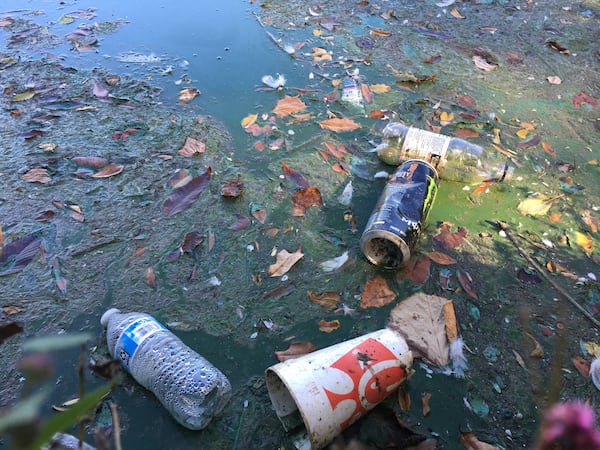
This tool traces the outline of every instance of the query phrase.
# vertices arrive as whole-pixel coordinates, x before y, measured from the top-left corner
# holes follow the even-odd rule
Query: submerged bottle
[[[107,328],[107,345],[112,356],[120,360],[126,371],[130,373],[137,382],[154,393],[163,405],[180,424],[189,429],[198,430],[206,427],[214,416],[220,413],[231,398],[231,385],[225,375],[204,358],[186,345],[176,336],[150,315],[138,312],[122,313],[117,308],[111,308],[104,313],[100,323]]]
[[[408,160],[403,163],[389,180],[370,217],[360,240],[361,249],[366,258],[374,264],[389,269],[395,269],[407,263],[425,225],[437,191],[438,175],[436,169],[427,162],[420,160]]]
[[[393,122],[386,125],[382,132],[384,140],[376,149],[379,159],[387,164],[396,165],[407,159],[420,159],[428,162],[435,167],[442,179],[464,182],[509,181],[514,173],[514,168],[510,163],[510,158],[493,150],[489,150],[461,139],[407,126],[397,122]]]

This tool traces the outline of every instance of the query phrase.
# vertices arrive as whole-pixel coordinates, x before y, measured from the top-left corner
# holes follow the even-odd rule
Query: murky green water
[[[416,373],[409,383],[413,406],[402,418],[421,433],[440,438],[439,448],[459,448],[457,430],[472,427],[481,439],[513,449],[531,441],[547,389],[532,373],[547,378],[555,364],[564,368],[563,397],[585,397],[597,404],[598,396],[590,382],[580,377],[566,359],[555,361],[551,356],[557,337],[543,337],[538,325],[570,329],[569,358],[579,354],[578,339],[597,340],[597,331],[572,311],[566,318],[555,305],[557,294],[547,285],[528,286],[516,278],[517,269],[528,266],[487,221],[505,220],[538,246],[527,246],[541,264],[556,260],[581,277],[597,272],[598,232],[581,222],[584,212],[597,221],[600,191],[598,127],[594,123],[597,108],[588,102],[575,109],[571,99],[581,91],[600,98],[593,43],[598,34],[596,16],[584,9],[542,8],[498,2],[457,3],[467,17],[463,22],[431,3],[424,8],[409,2],[319,4],[312,13],[296,3],[258,5],[236,0],[153,4],[107,0],[98,5],[65,2],[3,0],[0,17],[17,17],[48,28],[30,46],[8,44],[9,33],[0,27],[0,52],[72,66],[82,73],[99,69],[160,87],[161,112],[152,117],[133,108],[131,114],[99,104],[88,120],[99,128],[73,133],[54,124],[52,138],[63,136],[53,169],[57,180],[45,189],[26,185],[21,211],[12,204],[13,191],[2,201],[15,217],[3,217],[4,239],[34,231],[42,234],[50,255],[58,254],[69,284],[67,296],[58,294],[48,266],[34,261],[26,272],[11,277],[1,297],[3,307],[18,301],[30,310],[29,332],[90,329],[101,341],[100,313],[111,304],[149,312],[171,326],[181,338],[229,376],[236,394],[223,416],[203,432],[190,432],[176,425],[153,397],[129,380],[113,394],[122,412],[123,448],[293,448],[270,407],[262,377],[265,368],[277,362],[272,351],[286,349],[289,337],[311,341],[320,348],[384,327],[390,308],[360,310],[358,316],[343,316],[310,303],[305,291],[337,291],[346,305],[356,308],[366,280],[383,275],[401,299],[416,290],[453,298],[472,367],[464,381],[426,372],[416,361]],[[369,179],[378,170],[388,169],[370,153],[373,121],[364,115],[378,108],[424,128],[437,110],[467,112],[456,104],[458,95],[472,95],[482,113],[477,120],[465,119],[463,126],[486,129],[479,141],[489,142],[493,126],[501,129],[502,145],[517,150],[519,124],[528,122],[553,146],[557,157],[539,147],[518,149],[519,178],[509,184],[491,186],[489,192],[475,193],[460,183],[442,181],[421,248],[430,251],[438,221],[468,228],[468,242],[450,252],[473,277],[480,297],[473,300],[455,282],[455,291],[442,291],[439,280],[443,268],[433,265],[428,280],[420,286],[369,265],[360,254],[358,239],[385,181]],[[239,124],[248,114],[269,114],[283,94],[300,95],[314,117],[297,125],[280,119],[274,138],[286,138],[284,147],[257,151],[254,139]],[[168,192],[167,181],[176,169],[187,168],[200,174],[209,162],[216,169],[211,190],[191,210],[167,219],[159,211]],[[334,89],[330,81],[345,74],[345,66],[358,67],[368,84],[384,83],[395,88],[361,111],[339,102],[323,103],[323,97]],[[276,200],[279,190],[290,193],[280,169],[283,162],[304,174],[320,189],[326,201],[322,208],[310,208],[304,218],[292,217],[290,202]],[[103,154],[127,164],[125,173],[102,184],[73,181],[67,161],[88,151]],[[176,154],[187,134],[203,135],[197,116],[213,116],[232,138],[216,139],[209,158],[183,159]],[[51,158],[17,135],[24,130],[2,127],[2,134],[12,146],[0,168],[5,177]],[[369,176],[335,173],[319,153],[324,141],[338,141],[356,151]],[[266,275],[276,249],[296,250],[301,244],[305,257],[289,274],[290,286],[282,297],[263,298],[288,282]],[[191,229],[217,234],[215,247],[170,263],[165,258]],[[87,219],[83,225],[58,219],[46,225],[31,218],[48,207],[50,198],[82,205]],[[53,404],[75,396],[78,354],[62,354]],[[558,218],[522,216],[515,207],[534,191],[560,196],[551,210]],[[98,45],[90,52],[77,52],[64,36],[81,24],[102,23]],[[331,134],[317,126],[330,113],[359,120],[364,128],[352,133]],[[237,214],[249,215],[252,205],[266,206],[268,221],[238,232],[229,229]],[[548,352],[541,361],[527,359],[531,373],[521,368],[512,350],[526,356],[531,345],[523,330],[530,330]],[[486,47],[501,61],[500,69],[486,73],[474,68],[471,57],[476,46]],[[228,203],[219,197],[220,186],[241,173],[246,189],[242,198]],[[349,249],[350,263],[332,275],[319,270],[320,263]],[[260,90],[262,75],[285,74],[287,90],[279,92]],[[396,85],[397,72],[437,76],[435,83]],[[575,296],[585,305],[585,289],[598,289],[594,280],[577,283],[564,277]],[[332,64],[312,64],[312,47],[326,47],[335,55]],[[110,134],[133,125],[145,130],[120,145]],[[356,188],[350,209],[336,201],[349,178]],[[201,95],[188,104],[177,106],[179,91],[186,86],[200,89]],[[558,39],[580,56],[553,53],[543,40]],[[318,319],[340,319],[340,329],[327,335],[317,329]],[[403,39],[356,40],[387,27]],[[483,419],[465,407],[465,398],[473,404],[483,399],[490,410]],[[426,392],[432,393],[432,414],[423,418],[419,399]],[[589,235],[593,243],[587,255],[576,242],[576,230]],[[16,90],[38,81],[39,73],[21,75]],[[157,271],[157,288],[148,286],[144,272],[150,265]],[[319,26],[316,18],[334,16],[335,32]],[[294,59],[279,46],[303,42]],[[492,364],[485,355],[489,347],[500,348],[501,358]],[[564,82],[560,88],[545,81],[548,75],[560,75]],[[511,65],[509,52],[518,53],[527,63]],[[261,320],[274,320],[277,330],[260,328]],[[90,6],[98,9],[89,19],[77,16]],[[433,65],[422,60],[440,54],[442,61]],[[64,14],[78,17],[71,23],[60,23]],[[175,158],[162,163],[157,155],[167,153]],[[386,19],[381,15],[393,7],[394,15]],[[572,245],[558,245],[566,235]],[[564,161],[577,168],[562,170]],[[569,190],[581,183],[583,192]],[[208,283],[216,275],[220,286]],[[543,238],[555,246],[539,245]],[[489,122],[491,112],[500,120]]]

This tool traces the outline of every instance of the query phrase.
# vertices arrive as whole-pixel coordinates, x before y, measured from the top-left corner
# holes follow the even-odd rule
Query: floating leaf
[[[330,130],[336,132],[341,132],[352,131],[361,128],[361,125],[348,118],[333,118],[318,122],[321,128]]]
[[[577,357],[572,358],[572,362],[575,367],[578,371],[583,377],[588,378],[590,374],[590,371],[591,363],[587,360],[579,356],[575,356]]]
[[[330,61],[332,60],[332,55],[326,50],[322,48],[317,47],[313,47],[315,48],[312,48],[313,54],[313,62]]]
[[[306,177],[300,173],[290,167],[284,163],[282,163],[282,168],[285,178],[295,183],[299,187],[304,189],[309,188],[310,184]]]
[[[395,292],[390,289],[386,280],[382,277],[376,277],[371,279],[367,280],[361,294],[360,305],[361,308],[378,307],[384,306],[394,301],[397,296]]]
[[[478,299],[476,291],[474,287],[472,278],[468,272],[460,270],[457,270],[457,277],[459,282],[461,286],[468,295],[474,299]]]
[[[560,85],[562,82],[561,78],[558,76],[549,76],[548,75],[547,80],[550,84],[556,85]]]
[[[267,211],[265,207],[261,205],[253,204],[251,206],[251,214],[259,223],[264,224],[266,220]]]
[[[80,156],[72,158],[72,161],[79,166],[83,166],[92,168],[99,169],[109,164],[109,161],[105,158],[93,156]]]
[[[108,178],[119,174],[123,171],[124,167],[123,165],[116,164],[110,163],[91,176],[93,178]]]
[[[210,166],[209,166],[204,174],[193,178],[190,182],[177,189],[167,198],[163,204],[162,209],[163,214],[169,217],[187,209],[194,203],[207,186],[211,178],[212,170]]]
[[[542,194],[538,194],[538,195],[530,197],[520,202],[517,208],[522,215],[530,215],[534,216],[543,215],[547,214],[552,205],[552,203],[555,199],[555,197],[549,197]]]
[[[18,102],[28,100],[32,98],[36,95],[36,92],[32,90],[29,90],[15,95],[11,100],[11,102]]]
[[[48,170],[45,168],[34,168],[19,177],[24,181],[32,183],[32,182],[36,182],[45,184],[51,181],[51,179],[48,175]]]
[[[297,358],[317,350],[316,346],[310,342],[305,341],[303,342],[298,342],[290,344],[288,348],[284,351],[275,351],[275,354],[278,360],[281,362],[291,359]]]
[[[146,270],[146,277],[145,275],[146,280],[146,284],[151,287],[155,287],[156,285],[156,274],[154,268],[155,267],[149,266]]]
[[[313,303],[319,304],[319,305],[327,308],[331,308],[336,307],[340,300],[341,300],[341,296],[337,293],[332,291],[325,292],[320,294],[316,294],[311,291],[308,291],[308,295],[310,299]]]
[[[459,442],[464,446],[466,450],[499,450],[499,448],[497,447],[481,441],[477,439],[476,435],[472,432],[462,432],[461,430]]]
[[[433,246],[438,250],[447,250],[455,248],[461,245],[464,241],[467,234],[467,230],[463,227],[458,227],[457,232],[451,232],[452,224],[447,222],[443,222],[440,226],[440,230],[439,234],[433,237]]]
[[[593,246],[593,240],[589,233],[584,233],[577,231],[575,231],[576,243],[582,247],[584,249],[586,253],[590,254],[592,252]]]
[[[185,88],[180,90],[179,95],[179,101],[188,102],[192,100],[199,95],[200,95],[200,91],[198,89],[194,88]]]
[[[306,108],[306,104],[297,96],[290,96],[286,95],[286,96],[278,101],[275,107],[272,112],[280,118],[290,115],[290,114],[304,110]]]
[[[422,256],[422,257],[411,259],[402,270],[397,279],[409,279],[413,281],[416,285],[420,285],[424,283],[429,276],[429,272],[431,261],[428,257]]]
[[[340,328],[340,323],[337,319],[332,321],[320,320],[319,323],[319,330],[324,332],[329,333],[336,330]]]
[[[175,173],[168,181],[168,185],[173,188],[179,188],[183,186],[193,179],[187,169],[178,169]]]
[[[93,88],[93,95],[94,95],[99,98],[105,98],[108,96],[109,92],[105,85],[103,83],[99,82],[95,82]]]
[[[424,254],[434,262],[441,265],[451,265],[456,263],[456,260],[448,255],[444,253],[435,251],[432,251]]]
[[[537,145],[541,140],[541,135],[538,134],[528,140],[523,142],[519,142],[517,145],[518,148],[528,148]]]
[[[473,63],[475,63],[476,67],[485,71],[492,71],[498,67],[498,66],[499,65],[489,61],[484,57],[480,55],[476,55],[472,56]]]
[[[206,145],[202,142],[192,137],[187,137],[185,142],[183,146],[179,151],[179,155],[186,157],[190,157],[197,153],[200,154],[204,153],[206,149]]]
[[[298,248],[295,252],[291,253],[284,249],[278,252],[276,256],[276,262],[269,266],[268,272],[271,277],[281,276],[288,272],[295,263],[301,259],[305,255],[301,252],[301,248]]]
[[[228,227],[228,229],[236,231],[239,231],[247,229],[250,226],[251,222],[250,218],[243,214],[237,214],[236,217],[237,217],[237,221],[233,224]]]
[[[244,118],[241,122],[241,125],[243,128],[247,128],[255,123],[258,117],[258,114],[250,114]]]
[[[296,190],[293,195],[291,200],[293,205],[293,216],[298,217],[304,216],[308,208],[312,206],[322,206],[323,204],[322,197],[320,191],[314,186],[304,189]]]
[[[371,84],[373,85],[369,85],[370,91],[377,94],[383,94],[388,92],[391,91],[391,87],[389,85],[383,84]]]
[[[222,186],[221,191],[222,196],[231,198],[235,198],[241,195],[244,186],[240,176],[235,178],[228,181]]]
[[[422,399],[422,410],[423,416],[426,416],[430,414],[431,410],[429,404],[430,399],[432,398],[432,394],[427,392],[423,394]]]
[[[574,95],[573,101],[574,107],[579,108],[583,103],[587,103],[589,104],[595,108],[598,106],[598,102],[594,98],[583,92],[578,93],[575,97]]]

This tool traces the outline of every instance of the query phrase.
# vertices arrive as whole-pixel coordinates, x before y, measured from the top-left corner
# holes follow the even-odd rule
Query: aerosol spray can
[[[439,177],[436,170],[430,163],[420,160],[413,159],[403,162],[389,180],[373,211],[362,235],[360,242],[362,251],[368,260],[374,264],[389,269],[396,269],[408,262],[415,246],[426,223],[428,215],[436,195]]]

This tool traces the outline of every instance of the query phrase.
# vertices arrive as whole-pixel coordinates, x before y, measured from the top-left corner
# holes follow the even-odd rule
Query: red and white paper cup
[[[266,381],[269,395],[275,410],[286,431],[290,431],[300,425],[304,424],[313,450],[319,449],[327,445],[343,430],[373,408],[405,382],[412,372],[412,354],[404,338],[393,330],[385,328],[269,367],[266,371]]]

